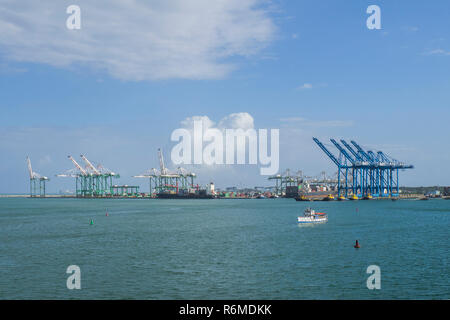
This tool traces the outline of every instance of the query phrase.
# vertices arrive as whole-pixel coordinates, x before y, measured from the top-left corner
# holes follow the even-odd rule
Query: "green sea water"
[[[52,199],[0,198],[0,299],[450,299],[449,252],[450,200],[359,201],[303,203],[288,199],[223,200]],[[298,226],[296,219],[308,205],[328,213],[329,221],[325,224],[310,226]],[[81,270],[81,290],[69,290],[66,286],[68,265],[78,265]],[[369,290],[366,285],[367,269],[371,265],[378,265],[381,271],[381,290]],[[362,246],[359,250],[352,247],[357,238]]]

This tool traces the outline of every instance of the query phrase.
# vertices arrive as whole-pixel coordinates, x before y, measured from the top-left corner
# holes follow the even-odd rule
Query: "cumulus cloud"
[[[216,128],[220,130],[231,129],[241,129],[245,130],[254,128],[254,119],[249,113],[245,112],[239,113],[233,113],[226,116],[221,119],[217,124],[207,116],[195,116],[189,117],[185,119],[180,122],[181,126],[186,129],[191,130],[194,128],[194,121],[202,121],[203,130],[206,130],[210,128]]]
[[[241,113],[233,113],[225,117],[221,120],[220,121],[218,125],[219,128],[228,129],[241,129],[245,130],[254,128],[254,120],[252,116],[248,113],[247,112],[243,112]]]
[[[211,120],[208,116],[193,116],[185,119],[180,122],[181,126],[186,129],[192,130],[194,127],[194,123],[197,121],[201,121],[203,129],[206,130],[215,126],[215,122]]]
[[[27,62],[42,63],[58,67],[89,66],[106,72],[116,78],[135,81],[178,78],[187,79],[200,79],[219,78],[228,74],[235,67],[226,59],[235,56],[251,56],[270,43],[274,35],[275,27],[264,0],[188,0],[158,1],[120,0],[76,1],[81,9],[81,30],[70,30],[66,28],[66,20],[69,16],[66,12],[67,2],[21,0],[23,1],[3,0],[0,5],[0,54],[10,60]]]
[[[174,130],[171,136],[171,141],[178,142],[171,150],[171,160],[173,164],[178,165],[182,164],[190,167],[200,165],[208,166],[211,169],[224,170],[230,165],[243,165],[245,166],[260,165],[260,175],[272,175],[279,171],[279,129],[267,131],[256,131],[254,127],[254,119],[249,113],[245,112],[240,113],[233,113],[224,117],[219,121],[217,126],[213,126],[214,122],[206,116],[196,116],[187,118],[180,123],[186,127]],[[198,121],[207,125],[209,130],[205,130],[203,125],[203,136]],[[270,149],[270,155],[267,153]]]

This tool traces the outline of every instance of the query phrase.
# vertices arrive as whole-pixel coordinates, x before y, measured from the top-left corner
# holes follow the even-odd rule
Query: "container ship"
[[[198,190],[198,192],[192,193],[187,193],[181,192],[177,193],[172,191],[166,192],[162,192],[157,194],[156,197],[160,199],[212,199],[216,197],[212,194],[208,194],[205,190]]]

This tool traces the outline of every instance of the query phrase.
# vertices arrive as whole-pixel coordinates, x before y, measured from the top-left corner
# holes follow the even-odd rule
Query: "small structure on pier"
[[[135,197],[140,195],[139,192],[139,186],[135,186],[121,185],[122,186],[117,185],[113,185],[111,188],[111,196],[115,197],[119,196],[123,196],[127,197],[129,196],[133,196]]]

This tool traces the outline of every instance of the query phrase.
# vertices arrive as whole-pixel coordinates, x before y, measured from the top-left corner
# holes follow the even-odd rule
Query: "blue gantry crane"
[[[378,197],[398,197],[399,193],[399,170],[415,168],[413,165],[403,163],[390,157],[381,151],[374,152],[370,150],[366,152],[359,144],[352,140],[351,143],[353,147],[344,140],[340,140],[343,146],[334,139],[329,139],[339,152],[339,156],[337,157],[325,147],[325,145],[316,138],[313,138],[314,141],[327,156],[335,163],[338,168],[338,196],[348,198],[351,194],[359,198]]]

